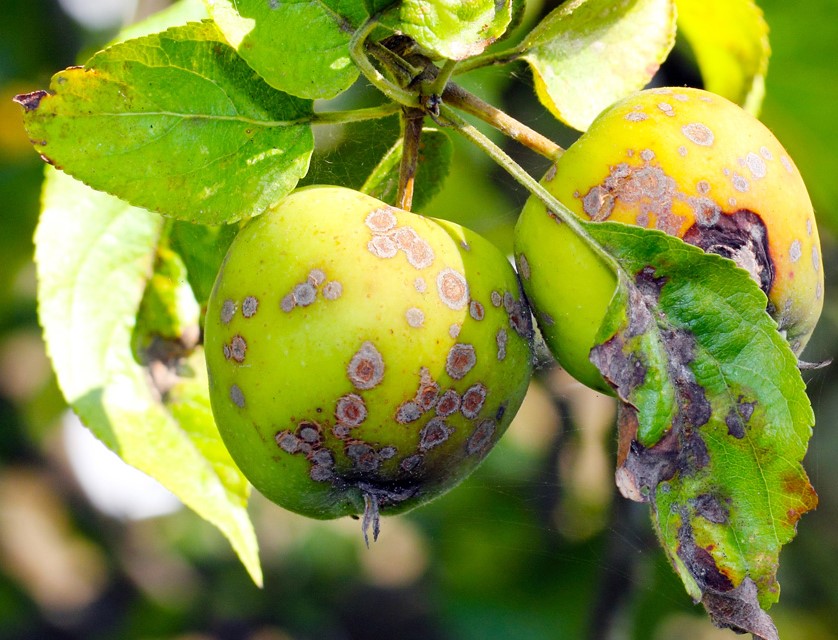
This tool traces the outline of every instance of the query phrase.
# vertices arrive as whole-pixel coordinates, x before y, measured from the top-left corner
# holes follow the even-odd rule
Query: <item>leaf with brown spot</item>
[[[715,623],[768,639],[777,637],[766,610],[778,599],[777,567],[780,549],[795,536],[797,519],[817,504],[817,497],[801,464],[815,420],[793,352],[766,311],[766,298],[754,281],[730,260],[709,254],[660,232],[612,223],[588,223],[587,229],[615,258],[621,269],[619,293],[615,297],[590,357],[617,392],[620,400],[620,448],[616,481],[625,496],[650,503],[659,539],[691,596],[702,601]]]

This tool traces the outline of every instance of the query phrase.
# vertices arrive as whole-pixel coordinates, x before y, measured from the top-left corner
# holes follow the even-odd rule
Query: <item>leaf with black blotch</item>
[[[589,223],[586,229],[620,264],[620,285],[590,358],[617,392],[620,402],[620,446],[617,475],[618,486],[626,497],[650,503],[659,540],[691,596],[704,604],[715,623],[770,640],[777,634],[766,611],[780,596],[776,575],[781,547],[794,537],[799,517],[816,506],[817,498],[802,465],[815,419],[794,354],[766,310],[767,298],[748,274],[730,260],[704,252],[664,233],[613,223]]]
[[[229,222],[257,215],[291,191],[307,170],[314,143],[311,130],[312,102],[286,95],[265,84],[229,46],[212,23],[195,23],[114,45],[94,55],[84,67],[73,67],[54,75],[49,92],[41,91],[17,97],[24,110],[25,126],[36,149],[49,162],[92,187],[117,196],[131,204],[182,220],[207,224]]]

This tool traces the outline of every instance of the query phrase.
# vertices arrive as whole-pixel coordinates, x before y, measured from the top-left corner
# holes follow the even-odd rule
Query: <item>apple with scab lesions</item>
[[[475,233],[456,224],[412,214],[346,188],[319,186],[300,189],[248,224],[233,242],[217,277],[206,315],[205,341],[212,407],[219,430],[237,465],[260,492],[283,507],[316,518],[397,513],[426,502],[457,484],[477,466],[508,426],[524,398],[532,370],[530,314],[512,266],[494,246]]]
[[[730,258],[749,272],[768,298],[767,309],[798,356],[812,334],[823,305],[823,271],[819,238],[812,205],[801,176],[785,149],[764,125],[740,107],[715,94],[691,88],[662,88],[639,92],[605,110],[546,175],[542,183],[562,204],[584,220],[622,222],[662,230],[702,249]],[[533,196],[527,202],[515,227],[515,251],[522,282],[546,342],[560,363],[578,380],[608,394],[612,391],[588,357],[616,284],[616,274]]]

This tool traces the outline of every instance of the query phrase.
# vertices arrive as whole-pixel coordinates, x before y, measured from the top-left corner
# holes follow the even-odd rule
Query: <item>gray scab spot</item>
[[[438,418],[434,418],[427,423],[420,433],[420,438],[419,447],[420,451],[427,451],[444,443],[455,430],[442,419]]]
[[[458,393],[453,389],[448,389],[439,399],[436,406],[436,415],[440,417],[446,417],[455,413],[459,410],[461,402]]]
[[[675,116],[675,111],[671,104],[664,102],[662,102],[657,105],[658,109],[666,115],[666,116],[673,117]]]
[[[647,162],[651,162],[655,157],[655,153],[650,149],[642,150],[640,155],[642,160]]]
[[[275,435],[275,440],[278,446],[287,453],[294,454],[300,450],[302,443],[300,439],[296,435],[286,429],[285,431],[279,432]]]
[[[608,190],[598,185],[590,189],[583,199],[583,208],[586,214],[592,219],[596,221],[601,221],[607,219],[613,211],[615,204],[614,198]]]
[[[786,170],[790,174],[794,174],[794,167],[790,159],[785,155],[781,155],[781,162]]]
[[[701,123],[690,123],[682,126],[682,133],[692,142],[697,145],[709,147],[713,145],[714,141],[714,134],[707,126]]]
[[[500,361],[504,360],[506,356],[507,348],[508,336],[506,331],[504,328],[500,328],[496,334],[497,354],[497,359]]]
[[[332,301],[338,299],[342,295],[343,291],[342,284],[338,281],[333,280],[326,283],[323,288],[322,292],[325,299]]]
[[[802,254],[801,244],[799,240],[794,240],[791,245],[789,255],[791,262],[797,262],[800,258]]]
[[[734,173],[732,179],[732,184],[735,190],[744,193],[748,192],[750,189],[750,184],[746,178],[738,173]]]
[[[345,395],[338,399],[335,410],[335,417],[338,422],[349,427],[354,427],[363,423],[367,416],[367,409],[363,398],[356,394],[351,393]]]
[[[233,403],[240,408],[243,408],[245,405],[245,398],[243,393],[241,389],[237,384],[233,384],[230,389],[230,398]]]
[[[442,270],[437,277],[437,290],[440,297],[444,304],[453,310],[457,310],[461,309],[468,303],[469,295],[469,288],[466,280],[464,276],[450,267]]]
[[[641,122],[647,120],[648,116],[646,113],[641,112],[637,111],[633,111],[625,115],[624,119],[630,122]]]
[[[423,456],[420,454],[414,454],[404,459],[400,464],[401,469],[406,472],[412,472],[421,464],[423,460]]]
[[[446,363],[446,371],[451,378],[456,379],[461,379],[473,368],[476,363],[476,355],[474,347],[470,344],[458,344],[453,345],[447,356]]]
[[[495,307],[499,307],[503,304],[503,299],[498,291],[493,290],[490,295],[491,304]]]
[[[230,345],[224,345],[224,354],[227,359],[232,359],[241,364],[245,360],[247,348],[246,342],[242,336],[237,334],[232,339]]]
[[[310,444],[314,444],[320,441],[320,428],[316,423],[310,422],[301,422],[297,432],[298,437],[304,442]]]
[[[380,458],[371,445],[363,442],[357,441],[348,444],[345,449],[347,455],[353,462],[355,468],[362,472],[369,472],[377,470],[381,462]]]
[[[389,259],[395,257],[398,252],[398,248],[394,241],[389,236],[375,236],[369,241],[367,246],[369,251],[377,257],[384,259]]]
[[[347,370],[348,378],[356,388],[365,390],[370,389],[378,385],[382,381],[384,370],[384,362],[380,353],[371,342],[367,341],[362,344],[358,352],[354,355],[349,364]]]
[[[394,457],[398,454],[398,449],[393,446],[386,446],[379,450],[378,455],[383,460],[388,460]]]
[[[460,324],[455,323],[449,326],[449,336],[453,339],[457,339],[459,335],[461,328]]]
[[[485,310],[482,304],[476,300],[472,300],[469,305],[469,311],[470,315],[474,320],[479,321],[483,320],[485,316]]]
[[[236,310],[236,305],[233,300],[228,299],[223,302],[221,313],[221,320],[224,325],[229,324],[235,314]]]
[[[493,436],[496,430],[496,426],[493,420],[488,419],[482,421],[475,429],[469,437],[466,444],[466,449],[469,455],[480,455],[485,454],[488,450]]]
[[[553,180],[555,178],[557,170],[556,166],[555,164],[550,167],[544,177],[544,181],[549,182]]]
[[[765,162],[762,157],[750,151],[745,158],[745,163],[752,175],[756,179],[760,179],[765,177],[767,173],[767,168]]]
[[[366,216],[365,223],[374,233],[385,233],[395,227],[397,223],[396,217],[389,208],[383,207],[374,210]]]
[[[816,286],[816,292],[815,290],[816,298],[816,299],[820,300],[823,294],[823,284],[819,282]],[[797,349],[794,350],[797,351]]]
[[[280,303],[280,307],[284,312],[289,313],[295,308],[296,304],[293,293],[290,293],[283,297]]]
[[[808,236],[812,236],[814,228],[812,219],[807,219],[806,222],[806,226],[807,234]]]
[[[696,185],[696,189],[699,194],[706,195],[711,190],[711,186],[708,180],[700,180]]]
[[[680,156],[684,157],[687,155],[688,151],[686,147],[682,145],[678,147],[678,152]]]
[[[422,412],[428,411],[434,407],[439,397],[439,386],[432,378],[428,369],[423,367],[420,372],[420,381],[415,398],[415,402]]]
[[[257,312],[259,303],[257,298],[253,296],[248,296],[243,299],[242,305],[242,314],[244,318],[251,318]]]
[[[813,245],[811,255],[813,269],[817,272],[820,270],[820,257],[819,252],[817,246],[814,246]]]
[[[408,424],[416,421],[422,416],[422,411],[416,403],[412,401],[408,401],[399,406],[395,418],[398,423],[403,424]]]
[[[293,295],[296,305],[303,307],[308,306],[314,302],[317,294],[317,290],[313,285],[307,282],[294,286]]]
[[[423,312],[419,309],[415,307],[410,307],[406,312],[406,318],[408,325],[414,328],[418,328],[422,327],[425,321],[425,317]]]
[[[486,387],[481,383],[476,383],[469,388],[463,395],[461,405],[461,411],[464,416],[469,419],[473,419],[477,418],[484,404],[488,393]]]
[[[531,276],[530,266],[525,254],[520,252],[517,256],[518,271],[522,278],[526,280],[529,280]]]
[[[325,281],[326,276],[324,272],[320,269],[312,269],[308,276],[308,282],[312,284],[313,286],[318,287]]]
[[[317,482],[327,482],[332,480],[334,476],[333,470],[330,466],[314,464],[309,471],[309,475],[311,479]]]
[[[417,277],[414,281],[414,287],[418,293],[424,293],[427,289],[427,285],[425,280],[421,277]]]
[[[431,265],[435,259],[435,255],[433,250],[427,242],[422,238],[418,234],[412,227],[401,227],[394,232],[393,238],[397,247],[405,252],[408,261],[415,269],[423,269]]]
[[[686,94],[677,93],[673,95],[674,99],[679,101],[682,102],[687,102],[689,98]]]
[[[759,150],[760,154],[765,160],[769,160],[769,161],[773,160],[773,155],[769,149],[765,146],[761,146]]]

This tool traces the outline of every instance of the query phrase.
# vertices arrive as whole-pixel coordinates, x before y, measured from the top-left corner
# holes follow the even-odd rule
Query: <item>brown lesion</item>
[[[770,252],[766,225],[758,214],[745,208],[719,216],[714,224],[706,226],[696,224],[689,228],[683,237],[684,241],[698,247],[709,253],[714,253],[733,260],[737,265],[746,270],[759,285],[762,290],[767,294],[774,282],[776,270]]]

